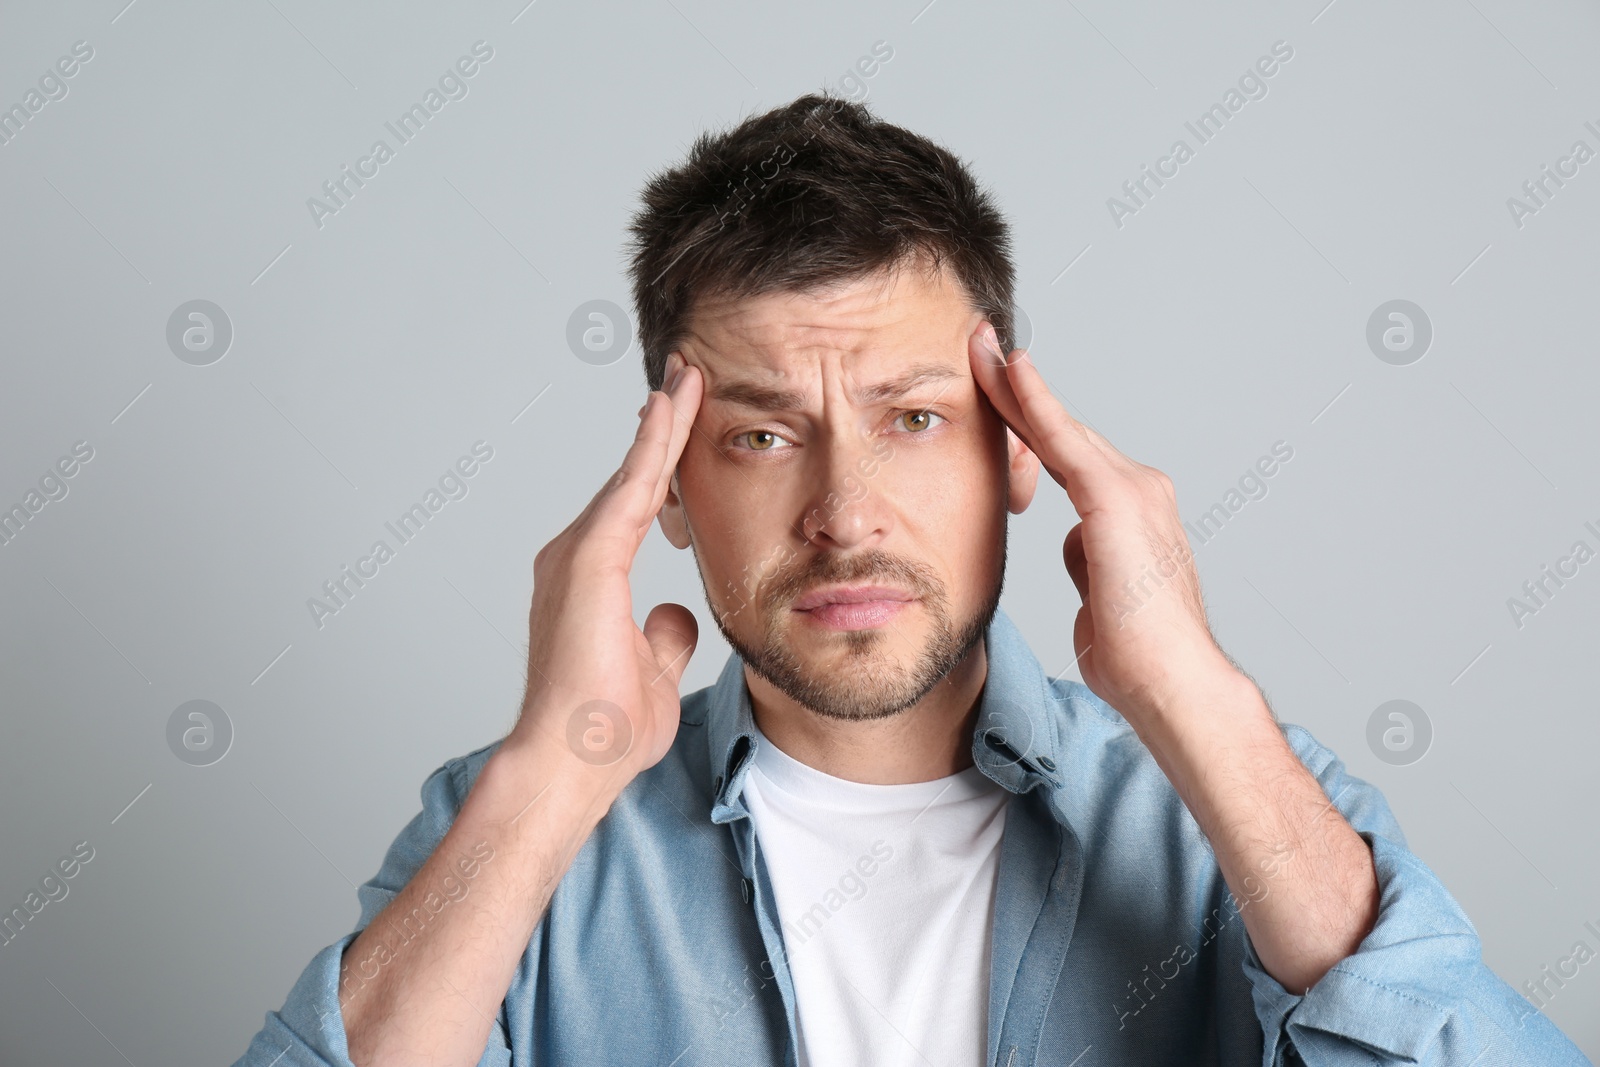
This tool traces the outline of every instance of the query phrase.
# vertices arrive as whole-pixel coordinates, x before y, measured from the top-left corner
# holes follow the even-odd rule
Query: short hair
[[[776,292],[816,292],[915,264],[933,274],[946,267],[972,306],[995,326],[1004,351],[1011,351],[1014,277],[1008,224],[990,196],[956,156],[925,137],[879,119],[863,104],[828,93],[811,93],[716,133],[702,132],[682,163],[651,176],[641,194],[642,206],[631,219],[630,274],[646,381],[650,389],[662,388],[666,359],[685,339],[695,300],[740,299]]]

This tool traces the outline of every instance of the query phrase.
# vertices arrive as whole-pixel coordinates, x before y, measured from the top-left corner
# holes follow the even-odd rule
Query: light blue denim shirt
[[[1375,927],[1356,949],[1303,995],[1286,990],[1261,967],[1239,911],[1257,891],[1235,900],[1192,816],[1126,720],[1079,682],[1049,679],[1011,620],[1000,610],[987,633],[988,672],[971,749],[977,768],[1010,792],[995,897],[986,1058],[992,1067],[1155,1067],[1419,1064],[1461,1067],[1588,1065],[1589,1061],[1549,1020],[1484,964],[1475,927],[1428,867],[1412,854],[1384,798],[1300,726],[1282,726],[1289,744],[1372,850],[1382,899]],[[683,698],[680,730],[667,756],[623,790],[563,876],[513,978],[480,1065],[796,1065],[796,1005],[770,880],[741,792],[756,740],[741,660],[731,655],[717,683]],[[342,950],[406,884],[440,841],[495,745],[446,762],[422,785],[422,811],[398,834],[376,876],[359,888],[358,929],[317,953],[236,1065],[350,1065],[337,994]]]

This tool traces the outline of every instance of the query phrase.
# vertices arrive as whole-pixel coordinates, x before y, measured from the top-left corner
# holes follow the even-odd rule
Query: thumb
[[[662,674],[670,678],[675,691],[697,644],[698,624],[693,614],[684,606],[672,602],[655,605],[648,615],[642,628]]]

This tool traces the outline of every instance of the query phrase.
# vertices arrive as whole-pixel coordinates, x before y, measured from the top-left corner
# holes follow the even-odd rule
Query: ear
[[[1037,457],[1008,426],[1006,430],[1008,453],[1010,488],[1008,508],[1012,514],[1021,514],[1030,504],[1036,491],[1040,469],[1040,463]]]
[[[678,494],[678,473],[674,470],[657,519],[663,533],[671,544],[678,549],[684,549],[690,546],[689,531],[681,500]]]

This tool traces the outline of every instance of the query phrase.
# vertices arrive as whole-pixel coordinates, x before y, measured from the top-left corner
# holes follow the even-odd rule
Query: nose
[[[893,530],[894,513],[885,482],[886,467],[873,450],[866,435],[853,428],[829,428],[810,448],[811,469],[806,472],[810,485],[799,527],[807,542],[822,550],[847,551],[878,547]]]

